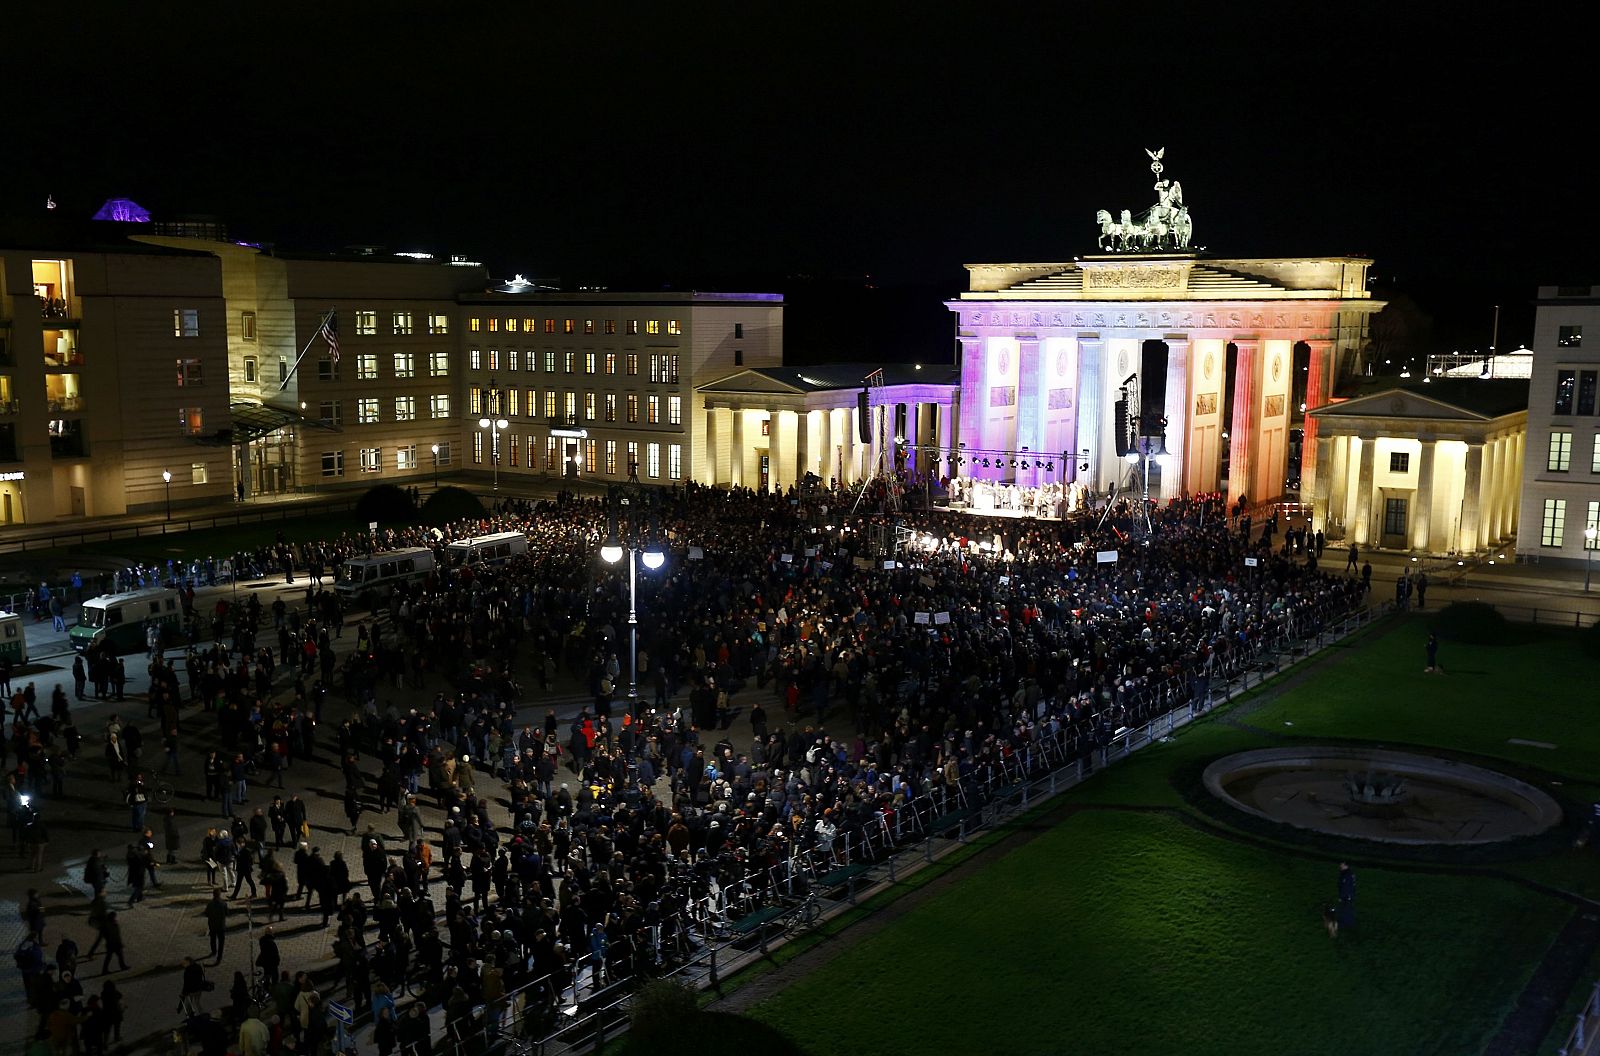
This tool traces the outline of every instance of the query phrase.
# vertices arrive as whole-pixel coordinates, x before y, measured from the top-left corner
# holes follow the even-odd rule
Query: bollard
[[[714,990],[719,988],[717,960],[717,947],[713,941],[707,944],[710,952],[709,973],[710,985]]]
[[[896,882],[895,863],[896,865],[897,855],[891,855],[888,859],[888,878],[891,885]]]

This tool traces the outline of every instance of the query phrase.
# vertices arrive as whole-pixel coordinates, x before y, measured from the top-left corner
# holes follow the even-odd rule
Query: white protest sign
[[[931,621],[931,614],[928,612],[916,612],[914,615],[914,623],[918,625],[928,625]]]
[[[950,613],[946,611],[934,613],[933,618],[934,625],[945,625],[950,623]]]
[[[1115,550],[1108,551],[1096,551],[1096,560],[1098,564],[1113,563],[1117,563],[1119,559],[1119,551]]]

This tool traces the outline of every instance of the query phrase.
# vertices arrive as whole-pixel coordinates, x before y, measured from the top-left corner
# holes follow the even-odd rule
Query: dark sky
[[[235,236],[321,249],[359,242],[472,254],[499,276],[520,272],[572,283],[776,286],[794,294],[794,311],[821,311],[833,289],[854,289],[880,326],[873,351],[948,340],[948,320],[937,300],[962,289],[964,261],[1062,260],[1094,249],[1096,208],[1141,210],[1154,199],[1144,147],[1166,147],[1167,175],[1182,182],[1199,243],[1220,256],[1368,253],[1384,286],[1415,296],[1443,333],[1486,336],[1492,302],[1523,313],[1538,283],[1595,277],[1590,151],[1587,27],[1497,15],[1492,25],[1459,4],[1445,18],[1376,6],[1261,7],[1072,4],[1001,18],[1013,5],[570,5],[593,13],[558,15],[510,4],[417,6],[322,4],[247,20],[210,7],[195,16],[41,8],[42,23],[12,28],[52,39],[51,48],[13,48],[11,135],[0,184],[4,213],[36,208],[50,192],[64,209],[90,212],[109,194],[131,196],[157,214],[217,213]],[[1564,38],[1578,42],[1574,61],[1559,60]]]

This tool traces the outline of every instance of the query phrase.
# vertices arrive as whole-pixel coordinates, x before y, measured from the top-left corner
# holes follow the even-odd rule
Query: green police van
[[[13,665],[25,664],[28,658],[26,643],[25,622],[21,615],[0,610],[0,655],[10,660]]]
[[[152,619],[161,626],[163,643],[176,642],[181,632],[184,612],[180,592],[171,588],[149,588],[126,593],[105,595],[87,600],[81,605],[78,624],[70,630],[69,637],[75,650],[81,652],[106,641],[117,654],[143,650],[147,646],[146,623]]]

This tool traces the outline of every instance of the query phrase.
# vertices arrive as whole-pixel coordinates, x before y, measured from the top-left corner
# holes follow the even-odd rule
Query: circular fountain
[[[1486,768],[1426,755],[1381,749],[1306,746],[1259,749],[1233,754],[1211,763],[1202,774],[1207,791],[1233,807],[1266,820],[1334,836],[1417,845],[1468,845],[1493,843],[1536,835],[1560,823],[1563,811],[1552,797],[1530,784]]]

